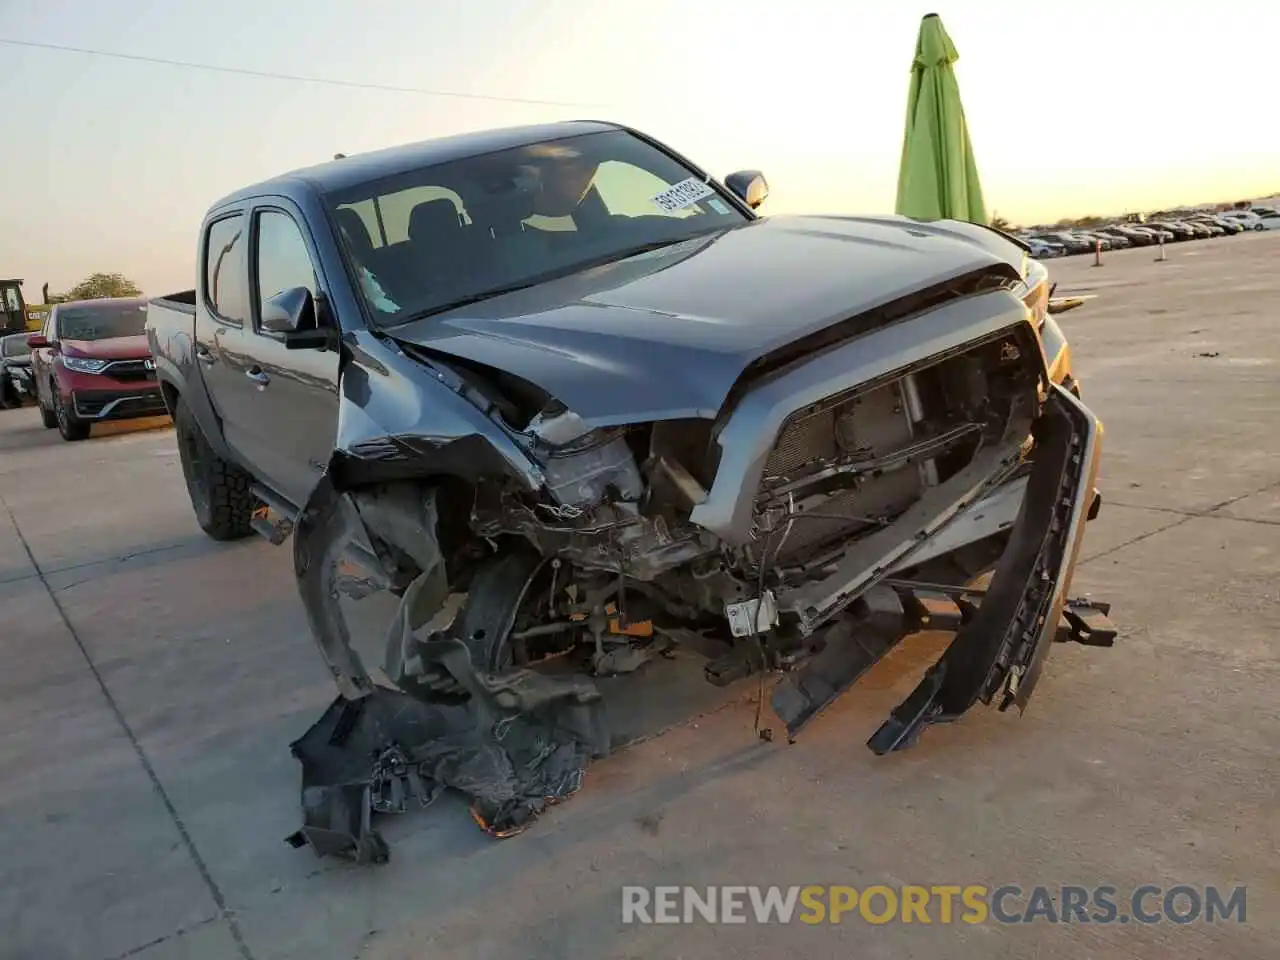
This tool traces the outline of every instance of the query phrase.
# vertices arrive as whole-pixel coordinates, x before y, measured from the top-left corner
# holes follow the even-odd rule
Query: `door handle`
[[[270,377],[261,367],[255,366],[246,370],[246,377],[256,384],[261,389],[265,388],[270,382]]]
[[[194,350],[196,358],[200,363],[206,366],[211,366],[215,363],[215,358],[208,348],[202,345],[197,345]]]

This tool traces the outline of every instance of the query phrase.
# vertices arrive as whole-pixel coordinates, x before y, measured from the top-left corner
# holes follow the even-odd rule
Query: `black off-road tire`
[[[251,492],[252,476],[240,467],[217,456],[208,442],[185,401],[180,398],[176,402],[173,418],[182,468],[192,506],[201,529],[212,539],[222,541],[240,540],[252,533],[251,520],[257,501]]]

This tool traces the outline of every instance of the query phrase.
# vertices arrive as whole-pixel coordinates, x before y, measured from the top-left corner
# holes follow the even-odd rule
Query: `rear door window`
[[[203,268],[206,305],[220,321],[241,325],[248,315],[247,255],[243,213],[214,221],[206,232],[205,257]]]

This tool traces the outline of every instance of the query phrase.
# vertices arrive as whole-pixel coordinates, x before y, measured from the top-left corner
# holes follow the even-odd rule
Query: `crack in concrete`
[[[110,958],[110,960],[126,960],[126,958],[134,957],[152,948],[220,920],[221,916],[212,916],[177,929],[167,934],[127,950]]]
[[[1082,566],[1093,561],[1112,554],[1156,535],[1180,526],[1196,518],[1206,519],[1241,520],[1234,517],[1209,516],[1217,511],[1252,496],[1280,487],[1280,481],[1273,481],[1255,490],[1249,491],[1223,501],[1199,513],[1177,511],[1170,508],[1168,512],[1179,515],[1180,519],[1151,531],[1136,536],[1115,546],[1081,559],[1076,566]],[[1245,521],[1272,525],[1272,521],[1256,521]],[[1116,506],[1125,506],[1117,502]]]
[[[116,556],[72,563],[65,566],[47,568],[42,571],[45,576],[53,576],[95,567],[105,567],[106,569],[91,576],[76,580],[57,588],[61,592],[73,587],[109,576],[116,572],[114,568],[131,562],[139,558],[150,557],[172,551],[178,551],[191,548],[188,542],[141,548]],[[31,572],[8,578],[0,579],[0,586],[40,577],[41,573]]]
[[[1215,514],[1213,511],[1223,509],[1221,505],[1213,508],[1209,511],[1184,510],[1176,508],[1145,505],[1111,500],[1110,506],[1180,515],[1189,518],[1196,518],[1224,520],[1272,526],[1280,526],[1280,520]],[[1260,492],[1266,492],[1267,488],[1263,488]],[[1255,495],[1251,493],[1245,496]]]
[[[243,960],[254,960],[234,914],[227,906],[226,900],[150,760],[78,633],[45,575],[17,521],[12,509],[0,494],[0,501],[36,575],[44,587],[65,628],[78,648],[116,721],[125,734],[146,774],[169,816],[219,911],[219,917],[227,922],[229,930]]]

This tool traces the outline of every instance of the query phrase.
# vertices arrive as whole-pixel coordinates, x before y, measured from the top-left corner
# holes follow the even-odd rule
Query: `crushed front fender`
[[[436,531],[436,502],[430,490],[411,485],[390,485],[349,493],[338,492],[327,475],[297,518],[294,545],[295,572],[312,632],[339,690],[339,697],[291,748],[302,768],[303,826],[287,839],[291,845],[367,863],[385,862],[390,852],[373,825],[373,814],[403,812],[413,798],[425,806],[447,787],[466,795],[475,821],[492,836],[506,837],[525,829],[548,805],[568,798],[579,788],[588,761],[609,752],[600,694],[588,677],[548,674],[517,668],[494,672],[477,668],[471,648],[459,637],[443,633],[415,636],[439,606],[447,587]],[[359,535],[396,546],[411,558],[420,572],[405,591],[387,637],[386,673],[406,690],[392,690],[375,683],[352,646],[348,623],[340,604],[340,566]],[[525,581],[497,582],[479,608],[500,611]]]

